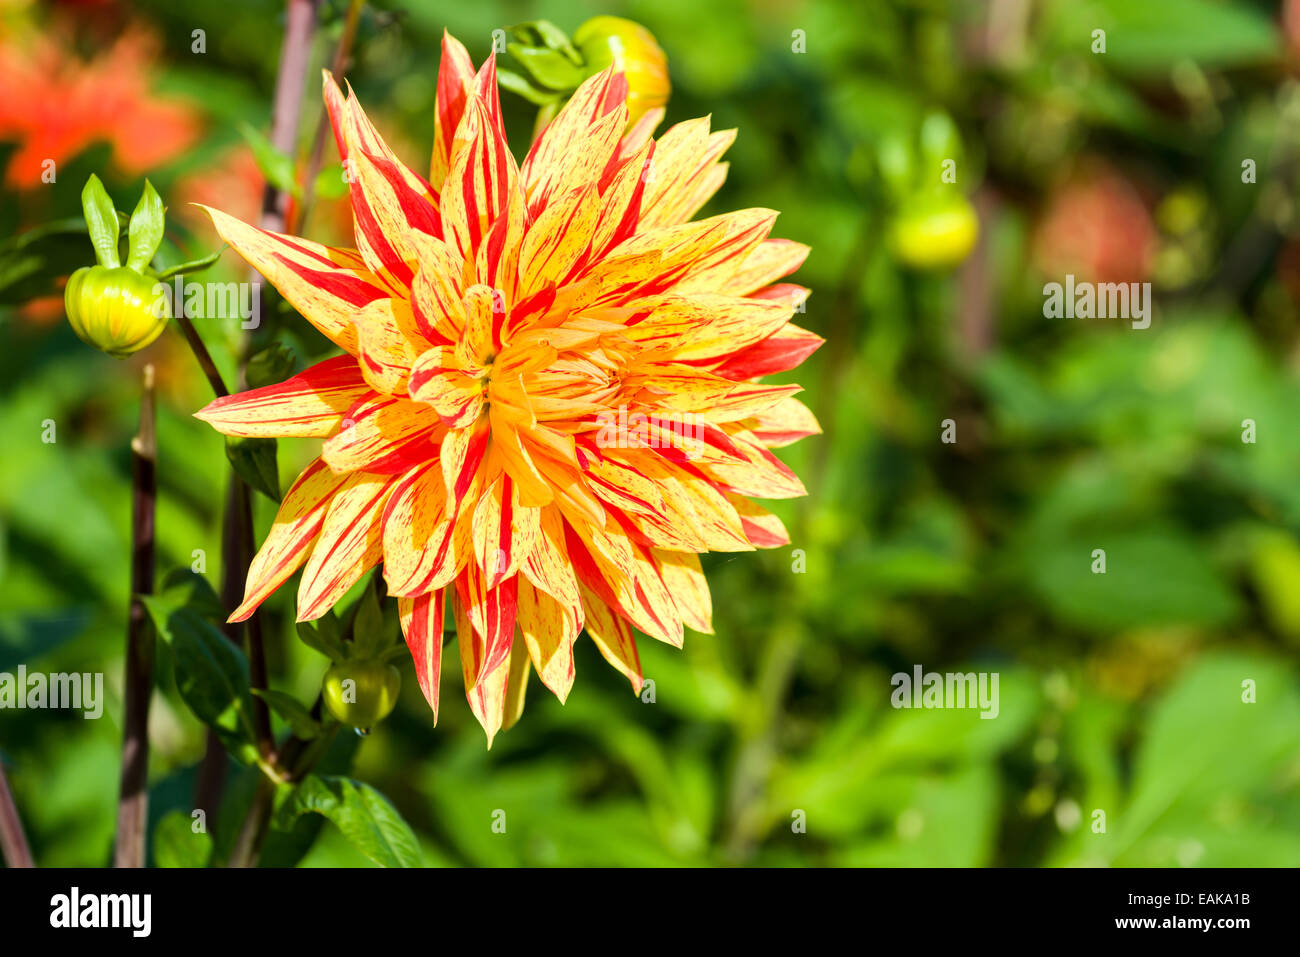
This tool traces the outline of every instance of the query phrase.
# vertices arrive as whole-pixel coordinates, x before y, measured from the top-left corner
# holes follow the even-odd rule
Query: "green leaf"
[[[338,621],[330,611],[321,618],[313,622],[297,622],[297,632],[303,643],[334,661],[343,660],[346,656]]]
[[[1049,32],[1055,48],[1096,57],[1102,65],[1131,75],[1163,74],[1184,60],[1205,69],[1250,65],[1270,61],[1279,55],[1283,43],[1271,16],[1258,6],[1203,0],[1092,0],[1049,5]],[[1106,53],[1092,54],[1093,32],[1097,29],[1106,30]]]
[[[194,832],[191,817],[180,810],[173,810],[161,818],[155,828],[152,846],[155,865],[159,867],[178,868],[201,868],[207,866],[212,850],[212,841],[207,832]]]
[[[120,266],[118,247],[119,227],[117,214],[112,201],[98,177],[92,173],[82,191],[82,202],[85,219],[98,264],[112,268]]]
[[[1070,864],[1137,866],[1289,866],[1300,852],[1300,827],[1295,817],[1276,810],[1293,803],[1294,786],[1281,769],[1295,752],[1295,729],[1300,721],[1300,698],[1295,691],[1295,673],[1280,661],[1259,656],[1211,654],[1189,667],[1151,710],[1132,761],[1132,787],[1127,804],[1112,816],[1107,833],[1084,835]],[[1244,691],[1248,681],[1254,696]]]
[[[76,235],[85,235],[87,231],[87,224],[84,217],[70,217],[50,221],[19,234],[0,245],[0,251],[6,252],[17,251],[51,236],[71,234]]]
[[[877,146],[877,159],[881,175],[895,202],[900,202],[912,190],[916,169],[914,150],[906,137],[898,134],[892,134],[883,138]]]
[[[178,567],[167,573],[157,594],[151,597],[157,607],[169,613],[187,607],[209,620],[218,621],[224,620],[226,612],[218,595],[206,578],[184,567]]]
[[[240,125],[240,132],[253,151],[257,166],[272,186],[295,196],[300,195],[294,174],[294,166],[292,158],[277,149],[266,136],[249,124],[245,123]]]
[[[389,801],[377,790],[362,782],[343,777],[309,775],[276,812],[276,827],[287,830],[299,816],[310,813],[320,814],[336,825],[347,840],[372,861],[384,867],[420,867],[422,863],[417,840],[411,828]]]
[[[952,160],[959,166],[958,182],[965,183],[965,170],[961,169],[964,152],[960,133],[955,123],[946,113],[937,110],[928,113],[922,121],[919,133],[920,152],[922,159],[919,187],[930,187],[942,185],[942,169],[945,161]]]
[[[339,164],[333,164],[321,170],[314,182],[313,187],[314,193],[318,198],[329,199],[336,199],[340,198],[348,193],[349,187],[343,166]]]
[[[320,733],[321,725],[297,699],[288,694],[272,689],[253,688],[252,693],[262,699],[289,725],[295,736],[304,740],[312,740]]]
[[[575,90],[584,79],[583,71],[562,54],[554,50],[511,44],[507,48],[510,53],[532,76],[541,85],[552,90],[565,92]]]
[[[171,649],[174,660],[177,687],[183,699],[196,716],[215,731],[232,754],[246,763],[255,760],[256,754],[251,716],[248,663],[242,651],[197,610],[195,606],[181,603],[175,594],[169,592],[155,596],[143,596],[142,600],[161,636]]]
[[[161,198],[150,182],[146,179],[142,195],[130,219],[128,230],[129,237],[127,267],[141,273],[152,260],[162,240],[165,228],[165,211]]]
[[[1240,609],[1236,594],[1229,589],[1203,546],[1179,530],[1157,526],[1139,530],[1106,530],[1099,522],[1092,533],[1073,532],[1069,538],[1030,546],[1029,578],[1057,618],[1077,626],[1103,632],[1133,627],[1180,624],[1210,627],[1224,625],[1238,616]],[[1093,573],[1093,549],[1105,550],[1106,571]]]
[[[387,645],[389,636],[386,632],[383,613],[374,585],[370,584],[365,588],[356,605],[352,626],[352,634],[353,640],[348,648],[349,656],[361,660],[365,660],[375,656]]]
[[[581,55],[565,32],[548,20],[540,19],[523,23],[510,28],[510,32],[521,44],[534,47],[542,46],[562,54],[576,66],[582,65],[583,60]]]
[[[31,661],[39,656],[47,654],[81,633],[92,620],[92,611],[85,607],[70,607],[60,611],[22,612],[6,613],[0,617],[0,673],[12,671],[18,664]]]
[[[561,95],[553,91],[541,89],[535,86],[524,76],[504,68],[498,68],[498,81],[500,86],[522,97],[529,102],[539,106],[555,102]]]
[[[220,258],[226,248],[223,244],[221,249],[201,258],[184,262],[165,269],[157,273],[157,277],[161,280],[172,278],[178,275],[194,273],[203,271],[215,264]]]
[[[236,472],[248,485],[277,502],[281,500],[278,472],[276,439],[267,438],[232,437],[226,439],[226,455]]]
[[[281,382],[290,377],[294,370],[296,359],[293,353],[281,343],[275,342],[250,357],[246,367],[246,378],[250,388],[257,388]]]

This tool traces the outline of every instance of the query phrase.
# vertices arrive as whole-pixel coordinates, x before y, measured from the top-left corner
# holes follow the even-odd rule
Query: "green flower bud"
[[[165,222],[162,201],[148,180],[139,202],[128,223],[127,265],[120,265],[119,249],[120,225],[114,205],[99,179],[92,174],[82,192],[83,210],[98,264],[76,270],[69,279],[65,292],[65,308],[71,325],[81,340],[117,358],[124,358],[154,342],[172,316],[165,285],[144,273],[162,241]]]
[[[890,234],[891,246],[898,259],[908,265],[920,269],[945,269],[959,264],[970,254],[978,238],[979,224],[975,209],[965,196],[954,191],[949,193],[938,192],[931,195],[914,197],[903,205],[891,225]]]
[[[583,23],[573,35],[573,42],[585,60],[590,75],[613,65],[624,73],[627,78],[629,122],[633,123],[648,111],[667,104],[671,90],[666,55],[648,29],[632,20],[613,16],[597,16]]]
[[[170,306],[163,284],[123,266],[113,268],[96,265],[78,269],[69,279],[65,292],[65,306],[70,324],[83,341],[117,358],[123,358],[149,345],[160,335],[170,318]]]

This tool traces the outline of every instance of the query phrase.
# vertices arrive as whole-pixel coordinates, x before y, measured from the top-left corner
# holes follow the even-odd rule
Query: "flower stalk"
[[[287,232],[302,232],[312,210],[315,199],[314,185],[322,167],[327,135],[330,129],[328,112],[322,107],[307,165],[300,183],[303,198],[295,220],[288,223]],[[332,62],[331,73],[337,76],[344,75],[350,61],[364,0],[349,0],[344,26]]]
[[[0,854],[8,868],[32,868],[34,864],[12,793],[9,787],[2,762],[0,762]]]
[[[147,817],[148,721],[155,647],[153,631],[141,597],[153,593],[155,558],[156,445],[154,367],[146,364],[143,374],[143,391],[138,432],[131,443],[133,499],[132,518],[131,599],[128,621],[124,681],[125,693],[124,737],[117,834],[113,865],[119,867],[143,867],[145,862],[145,833]]]

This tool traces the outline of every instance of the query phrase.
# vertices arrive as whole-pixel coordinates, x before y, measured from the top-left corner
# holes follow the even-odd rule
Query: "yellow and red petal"
[[[429,344],[417,330],[409,301],[392,298],[376,300],[364,307],[356,317],[358,348],[357,362],[366,381],[375,391],[392,395],[405,394],[412,365]]]
[[[540,509],[520,506],[515,485],[510,476],[502,471],[480,497],[472,518],[473,540],[475,559],[484,576],[486,587],[494,588],[518,572],[522,559],[533,551],[540,533]]]
[[[725,176],[725,167],[717,161],[735,139],[736,130],[709,133],[709,119],[700,118],[679,123],[668,130],[657,141],[642,222],[645,227],[677,224],[689,220],[720,187]]]
[[[564,605],[523,577],[519,584],[518,596],[517,625],[535,669],[544,685],[563,703],[571,690],[575,675],[573,645],[583,625],[581,605]]]
[[[708,634],[713,634],[711,596],[706,578],[703,573],[698,555],[690,552],[682,552],[653,549],[651,554],[659,567],[659,571],[685,624],[696,631]]]
[[[783,547],[790,544],[790,537],[782,521],[773,513],[740,495],[728,494],[727,498],[740,516],[743,529],[750,542],[757,548]]]
[[[803,438],[822,433],[821,427],[813,414],[804,404],[794,397],[787,397],[777,404],[751,418],[739,423],[759,442],[767,448],[783,447]]]
[[[215,399],[195,415],[223,434],[242,437],[323,437],[334,433],[350,408],[373,392],[352,356],[344,356],[322,362],[283,382]]]
[[[374,300],[394,294],[386,282],[367,268],[362,258],[354,251],[333,248],[301,238],[288,236],[250,226],[218,210],[203,206],[223,240],[274,286],[288,302],[325,336],[345,351],[356,354],[356,343],[353,321],[357,310]]]
[[[316,459],[301,473],[284,497],[266,539],[250,564],[243,601],[228,618],[232,622],[243,621],[253,614],[258,606],[306,562],[320,531],[334,495],[348,479],[331,471],[321,459]]]
[[[604,658],[631,682],[634,692],[639,694],[643,683],[641,666],[635,641],[627,622],[615,612],[591,590],[583,587],[582,598],[586,630]]]
[[[531,210],[540,210],[549,204],[553,195],[570,190],[583,182],[598,181],[614,154],[626,124],[626,78],[611,67],[587,79],[535,141],[519,172]]]
[[[450,511],[458,512],[478,477],[490,441],[490,430],[485,420],[481,419],[467,428],[450,430],[442,440],[440,459]]]
[[[516,189],[518,173],[498,122],[494,120],[482,97],[475,93],[470,98],[454,141],[450,167],[441,196],[441,217],[442,233],[464,258],[472,262],[497,218],[510,204],[512,191]]]
[[[387,498],[398,479],[392,476],[356,473],[351,475],[335,493],[301,578],[298,596],[298,621],[314,620],[325,614],[382,557],[381,526],[380,518]]]
[[[777,238],[765,240],[755,246],[743,260],[737,269],[718,291],[741,296],[749,295],[794,272],[804,263],[811,249],[807,245],[789,240]]]
[[[405,472],[429,461],[435,454],[434,443],[441,427],[422,404],[405,398],[379,394],[372,394],[353,405],[343,417],[339,431],[324,442],[321,456],[333,470],[342,473],[362,470],[387,475]]]
[[[447,429],[459,430],[471,425],[479,418],[484,406],[484,386],[480,380],[465,372],[454,349],[448,346],[434,346],[419,356],[412,367],[408,384],[410,396],[414,401],[428,405]]]
[[[825,342],[822,338],[791,323],[787,323],[782,327],[764,339],[733,353],[713,368],[714,373],[725,378],[736,380],[747,380],[792,369],[798,366]]]
[[[444,30],[436,93],[434,143],[429,180],[434,188],[440,190],[449,170],[454,137],[465,110],[465,106],[474,84],[475,70],[465,47]]]
[[[509,673],[503,710],[502,730],[507,730],[515,724],[522,715],[524,709],[528,679],[532,670],[529,653],[523,643],[516,641],[512,647],[509,665]]]
[[[489,750],[496,734],[501,730],[505,720],[510,664],[510,638],[498,663],[492,669],[484,670],[482,656],[485,640],[474,628],[458,594],[454,594],[452,599],[467,699],[473,713],[486,733]]]
[[[441,222],[438,212],[438,198],[430,185],[399,161],[372,125],[350,90],[346,100],[342,99],[331,77],[326,75],[326,101],[337,138],[341,135],[343,146],[339,149],[346,163],[359,250],[371,270],[384,277],[391,288],[408,288],[414,277],[413,263],[418,263],[423,239],[429,237],[441,238]]]
[[[435,463],[425,467],[414,470],[395,486],[384,510],[382,538],[385,577],[390,594],[408,597],[443,588],[454,578],[457,565],[452,543],[455,516],[447,510],[446,493],[441,473]]]
[[[467,684],[474,684],[481,676],[491,673],[508,655],[515,628],[517,601],[518,576],[513,576],[497,586],[489,586],[485,575],[475,562],[469,561],[455,580],[456,595],[473,628],[476,643],[469,658],[473,668],[466,671]]]
[[[744,461],[734,460],[711,462],[704,466],[705,471],[727,491],[750,497],[776,499],[800,497],[806,494],[806,490],[796,474],[772,453],[751,438],[735,435],[731,438],[744,457]]]
[[[532,551],[524,557],[521,567],[523,575],[538,589],[545,592],[564,607],[576,608],[580,602],[578,583],[566,553],[564,522],[559,507],[551,506],[540,510],[538,538]]]
[[[399,617],[404,637],[414,663],[417,682],[432,710],[434,724],[437,724],[443,636],[443,618],[444,612],[443,591],[435,590],[411,598],[403,597],[398,599]]]

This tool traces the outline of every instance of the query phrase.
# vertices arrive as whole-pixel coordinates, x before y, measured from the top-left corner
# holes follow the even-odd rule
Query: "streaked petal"
[[[353,320],[357,310],[373,300],[391,295],[385,281],[370,271],[356,252],[331,248],[305,239],[278,234],[247,225],[221,211],[204,206],[222,239],[273,285],[289,303],[325,336],[346,351],[355,354],[356,344]]]
[[[323,616],[382,556],[380,517],[388,495],[397,481],[395,477],[358,473],[350,476],[333,496],[330,507],[301,578],[298,596],[298,621],[309,621]]]
[[[626,622],[590,590],[583,587],[582,594],[586,630],[604,658],[631,682],[634,692],[639,694],[643,681],[640,661],[634,638]]]
[[[518,592],[517,624],[535,669],[543,683],[563,704],[571,690],[575,675],[573,645],[582,628],[583,620],[581,606],[565,606],[526,579],[521,579]]]
[[[331,504],[332,497],[348,479],[333,472],[318,458],[302,472],[287,492],[278,510],[270,531],[250,566],[243,601],[228,619],[233,623],[249,618],[259,605],[294,573],[308,558]]]
[[[403,473],[430,460],[435,454],[434,441],[441,426],[424,405],[404,398],[385,395],[373,395],[353,405],[342,420],[340,430],[323,444],[322,457],[337,472],[365,471],[386,474]]]
[[[352,356],[344,356],[322,362],[283,382],[216,399],[194,415],[225,435],[247,437],[323,437],[332,434],[338,427],[349,408],[373,393]]]
[[[413,659],[417,681],[433,713],[433,724],[437,725],[443,634],[443,591],[437,590],[410,598],[398,598],[399,617],[404,637]]]

